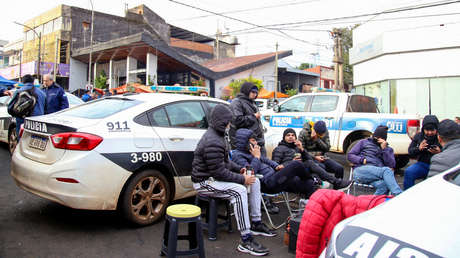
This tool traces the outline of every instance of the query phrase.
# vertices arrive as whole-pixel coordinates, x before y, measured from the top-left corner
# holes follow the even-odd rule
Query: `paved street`
[[[33,195],[22,190],[17,187],[9,174],[10,168],[10,158],[6,145],[0,145],[0,159],[2,160],[0,170],[0,242],[0,257],[156,257],[159,253],[163,228],[163,221],[151,226],[139,228],[129,225],[114,211],[88,211],[71,209]],[[219,231],[217,241],[213,242],[205,240],[205,245],[207,257],[247,257],[247,255],[239,253],[235,248],[240,235],[236,232],[230,233]],[[278,230],[278,236],[273,238],[259,237],[260,242],[270,247],[272,257],[295,257],[287,252],[287,246],[283,245],[283,238],[284,228]],[[287,216],[286,209],[281,206],[283,213],[274,217],[279,223]],[[343,155],[330,154],[332,156],[344,164]],[[191,199],[181,201],[191,202]],[[207,233],[203,233],[206,240]],[[397,181],[402,181],[400,176]]]

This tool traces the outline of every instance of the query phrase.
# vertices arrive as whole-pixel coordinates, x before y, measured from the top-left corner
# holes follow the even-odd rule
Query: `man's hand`
[[[250,143],[250,152],[255,158],[259,158],[260,160],[261,155],[260,148],[261,147],[257,145],[253,146]]]
[[[317,139],[317,135],[315,131],[316,130],[312,130],[311,134],[311,138],[312,140],[316,140]]]
[[[4,91],[4,93],[5,97],[6,95],[11,96],[12,96],[12,92],[8,90]]]
[[[284,168],[284,165],[279,165],[274,169],[277,171],[278,171]]]
[[[440,150],[439,146],[437,146],[433,148],[429,148],[428,151],[433,154],[437,154],[441,152],[441,148]]]
[[[365,158],[363,161],[363,165],[366,165],[367,164],[367,160]]]
[[[245,174],[246,172],[246,168],[244,167],[240,169],[240,174]]]
[[[260,112],[258,112],[253,115],[258,119],[260,119],[261,115]]]
[[[428,144],[426,140],[425,139],[420,143],[419,148],[419,150],[422,151],[428,147]]]
[[[384,149],[386,148],[388,144],[384,139],[380,138],[377,140],[380,145],[381,148]]]
[[[245,180],[244,184],[246,185],[250,185],[254,183],[256,179],[257,178],[253,175],[247,175],[245,174],[244,176]]]
[[[314,156],[315,160],[317,160],[317,161],[322,163],[322,162],[326,161],[325,160],[324,156],[315,156],[315,158]]]
[[[297,140],[295,142],[296,147],[302,152],[303,152],[304,148],[303,147],[301,141]]]

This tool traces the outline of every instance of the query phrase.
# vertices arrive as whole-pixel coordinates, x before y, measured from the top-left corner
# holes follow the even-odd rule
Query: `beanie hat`
[[[325,122],[321,120],[322,121],[317,121],[314,125],[314,129],[317,134],[324,134],[327,130],[326,124]]]
[[[385,140],[387,140],[387,135],[388,127],[386,126],[381,125],[379,126],[375,129],[375,130],[373,134],[373,137],[377,138],[381,138]]]
[[[422,123],[422,129],[429,130],[436,130],[438,129],[439,121],[437,117],[433,115],[426,115],[423,120]]]
[[[448,119],[446,119],[439,123],[439,127],[438,131],[439,135],[443,137],[456,138],[460,137],[460,126],[452,120]]]
[[[291,128],[287,128],[283,133],[283,141],[288,133],[293,133],[295,136],[297,140],[297,136],[295,130]]]

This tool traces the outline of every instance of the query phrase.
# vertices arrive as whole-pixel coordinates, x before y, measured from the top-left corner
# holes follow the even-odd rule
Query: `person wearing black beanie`
[[[428,115],[423,118],[421,132],[417,133],[414,137],[408,149],[409,156],[414,159],[417,159],[417,162],[407,168],[404,173],[404,190],[408,189],[414,185],[416,179],[426,179],[428,175],[430,167],[431,162],[431,158],[437,153],[441,152],[441,146],[437,138],[438,132],[439,121],[437,117],[433,115]]]

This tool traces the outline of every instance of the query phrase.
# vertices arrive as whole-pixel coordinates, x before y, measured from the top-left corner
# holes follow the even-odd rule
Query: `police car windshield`
[[[134,100],[126,98],[106,98],[93,101],[86,103],[88,104],[78,106],[74,108],[63,111],[61,114],[68,116],[72,116],[77,117],[91,119],[99,119],[107,117],[142,103],[142,102],[138,100]]]

